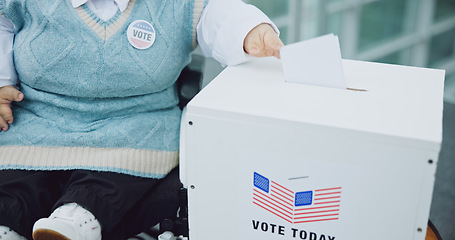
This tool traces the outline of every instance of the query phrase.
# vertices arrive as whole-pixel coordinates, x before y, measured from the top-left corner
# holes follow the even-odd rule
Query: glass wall
[[[270,16],[280,29],[282,38],[285,43],[290,43],[299,41],[328,33],[336,33],[340,38],[340,42],[343,58],[382,62],[387,63],[444,69],[446,70],[446,83],[445,100],[455,104],[455,0],[244,0],[253,4]]]
[[[416,4],[411,3],[410,1],[400,0],[385,0],[381,1],[378,1],[365,4],[361,6],[360,23],[358,47],[359,51],[367,50],[379,45],[392,41],[400,37],[410,33],[414,30],[414,26],[410,25],[407,19],[411,17],[414,21],[414,16],[406,16],[409,14],[413,15]],[[410,22],[415,23],[415,21]]]

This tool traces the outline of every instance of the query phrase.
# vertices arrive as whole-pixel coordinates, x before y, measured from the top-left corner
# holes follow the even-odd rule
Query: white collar
[[[125,10],[129,2],[129,0],[114,0],[115,4],[116,3],[122,13]],[[76,8],[86,3],[89,0],[71,0],[72,4],[73,7]]]

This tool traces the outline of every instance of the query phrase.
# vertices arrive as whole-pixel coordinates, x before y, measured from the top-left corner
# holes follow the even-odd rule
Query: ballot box
[[[190,240],[257,240],[292,240],[296,239],[317,240],[382,240],[386,239],[409,240],[423,240],[425,236],[436,170],[442,137],[443,87],[444,71],[349,60],[343,60],[343,70],[348,90],[284,82],[281,61],[271,58],[266,58],[227,68],[196,96],[188,105],[183,115],[181,131],[181,180],[188,189]]]

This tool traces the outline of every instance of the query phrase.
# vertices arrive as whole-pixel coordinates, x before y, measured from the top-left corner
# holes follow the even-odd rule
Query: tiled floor
[[[439,231],[443,240],[455,240],[455,104],[451,104],[446,102],[444,106],[444,110],[443,141],[438,166],[431,210],[430,214],[430,218]]]

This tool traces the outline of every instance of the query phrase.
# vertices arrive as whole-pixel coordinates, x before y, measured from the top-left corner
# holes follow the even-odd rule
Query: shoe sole
[[[33,234],[34,240],[85,240],[80,236],[78,234],[71,223],[68,223],[47,218],[43,218],[34,223],[33,230]]]
[[[38,229],[33,232],[32,236],[34,240],[72,240],[55,231],[46,229]]]

